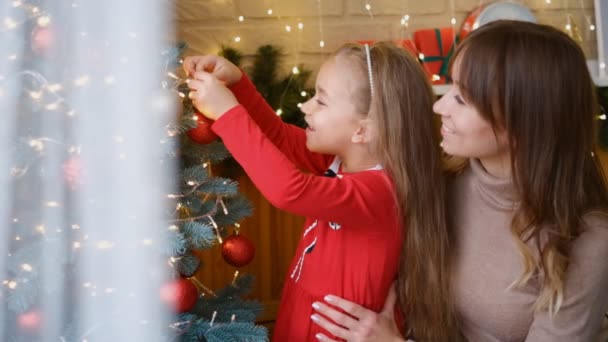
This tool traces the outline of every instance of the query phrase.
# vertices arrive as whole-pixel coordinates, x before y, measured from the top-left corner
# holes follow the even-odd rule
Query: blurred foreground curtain
[[[136,0],[75,1],[63,0],[48,1],[2,0],[0,7],[0,201],[0,341],[165,341],[167,323],[158,295],[159,284],[164,280],[161,236],[167,225],[163,220],[172,167],[161,163],[163,128],[175,111],[171,103],[157,94],[164,74],[161,38],[169,36],[167,2]]]

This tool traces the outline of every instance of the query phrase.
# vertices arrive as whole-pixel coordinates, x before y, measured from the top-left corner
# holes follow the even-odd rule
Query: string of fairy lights
[[[563,30],[580,43],[582,43],[584,39],[580,37],[579,29],[569,4],[569,0],[563,0],[562,8],[564,15]],[[402,14],[398,18],[400,27],[399,34],[401,40],[412,40],[412,33],[410,28],[412,17],[409,11],[409,0],[400,0]],[[319,32],[317,37],[318,41],[318,45],[321,49],[321,55],[325,54],[326,39],[324,33],[324,19],[325,15],[322,11],[322,0],[314,0],[317,9],[316,18]],[[457,42],[458,29],[462,23],[457,19],[455,0],[450,0],[448,4],[448,12],[449,20],[448,24],[452,29],[452,44]],[[294,31],[291,25],[284,23],[285,19],[273,7],[267,0],[264,0],[261,5],[266,7],[265,13],[270,17],[277,20],[279,24],[285,26],[285,34],[290,34]],[[585,22],[585,26],[588,32],[592,33],[596,30],[596,26],[593,17],[588,13],[583,0],[579,0],[579,9]],[[374,12],[375,7],[372,0],[362,0],[360,4],[369,17],[370,21],[381,20]],[[292,68],[292,74],[297,75],[299,72],[298,64],[300,51],[295,50],[293,54],[295,62]],[[301,33],[304,28],[304,22],[298,18],[298,26],[299,35],[296,41],[301,42]],[[556,5],[554,0],[545,0],[545,10],[552,10]],[[425,56],[413,43],[412,47],[420,60],[424,62]],[[245,37],[237,33],[232,40],[236,43],[242,43]],[[478,7],[488,5],[491,1],[479,0]],[[236,18],[241,23],[246,21],[246,17],[242,14]],[[280,116],[283,112],[282,101],[276,111]],[[606,65],[605,61],[599,61],[599,68],[605,69]],[[431,79],[435,81],[440,79],[439,75],[431,75]],[[526,1],[520,1],[524,6]],[[302,107],[300,103],[297,107]]]

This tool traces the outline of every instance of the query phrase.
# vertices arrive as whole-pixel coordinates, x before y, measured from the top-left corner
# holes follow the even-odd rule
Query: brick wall
[[[286,54],[284,69],[289,71],[293,65],[304,63],[306,67],[316,70],[324,58],[324,53],[329,53],[345,41],[362,40],[388,40],[406,38],[417,29],[451,26],[452,17],[456,19],[455,28],[459,28],[469,11],[488,1],[472,0],[368,0],[239,0],[176,0],[177,37],[190,45],[190,54],[217,53],[222,44],[233,46],[250,55],[262,44],[274,44],[283,48]],[[597,58],[595,32],[589,30],[587,18],[596,23],[592,0],[526,0],[520,2],[531,8],[539,22],[563,28],[568,14],[572,15],[573,23],[579,30],[583,39],[583,48],[589,58]],[[400,23],[405,14],[410,16],[407,28]],[[372,17],[364,6],[371,3]],[[325,48],[320,47],[321,27]],[[305,27],[299,31],[297,23],[302,23]],[[245,17],[242,22],[238,20],[239,15]],[[234,42],[235,37],[240,37],[240,42]],[[291,26],[291,32],[287,32],[286,26]],[[271,8],[272,14],[266,12]]]

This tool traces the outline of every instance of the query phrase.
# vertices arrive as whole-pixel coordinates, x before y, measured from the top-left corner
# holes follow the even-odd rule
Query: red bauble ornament
[[[194,113],[197,118],[197,127],[192,129],[187,132],[188,136],[196,143],[201,144],[208,144],[220,138],[211,130],[211,126],[214,121],[206,117],[202,114],[195,111]]]
[[[250,240],[246,238],[241,235],[236,234],[230,236],[224,240],[222,247],[222,255],[225,261],[229,264],[235,267],[241,267],[246,265],[250,263],[254,257],[255,253],[255,246]]]
[[[188,312],[193,308],[198,298],[197,288],[192,283],[192,282],[186,279],[180,278],[165,284],[161,287],[160,293],[160,297],[163,302],[168,305],[174,310],[179,313]]]
[[[42,315],[40,311],[36,310],[30,310],[32,311],[25,312],[18,315],[17,320],[18,325],[21,330],[30,333],[39,333],[42,325]]]
[[[83,184],[83,167],[81,158],[78,156],[73,156],[64,162],[63,167],[63,175],[66,182],[70,188],[74,190]]]
[[[31,42],[31,46],[33,51],[38,54],[45,54],[55,45],[56,37],[54,30],[50,26],[43,27],[37,26],[32,32]]]

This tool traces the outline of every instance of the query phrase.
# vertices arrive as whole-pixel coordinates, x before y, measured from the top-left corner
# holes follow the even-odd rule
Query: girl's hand
[[[357,304],[338,297],[329,295],[325,297],[325,301],[332,306],[318,302],[313,303],[313,307],[317,313],[313,314],[311,318],[313,322],[326,330],[335,336],[348,341],[406,341],[399,332],[394,317],[394,307],[396,300],[396,291],[394,286],[392,286],[387,297],[383,310],[379,313],[369,310]],[[315,337],[320,341],[336,341],[319,332]],[[345,311],[348,315],[332,307],[333,306]]]
[[[204,71],[210,73],[218,79],[228,86],[230,86],[238,82],[242,76],[242,71],[234,64],[222,57],[214,55],[206,55],[202,56],[191,56],[184,58],[183,67],[186,73],[189,77],[193,77],[195,73]]]
[[[238,104],[238,102],[230,90],[220,81],[210,73],[202,71],[195,73],[193,79],[188,79],[188,85],[192,91],[188,94],[194,106],[204,115],[210,119],[216,120],[229,110]]]

